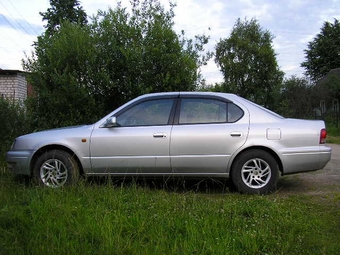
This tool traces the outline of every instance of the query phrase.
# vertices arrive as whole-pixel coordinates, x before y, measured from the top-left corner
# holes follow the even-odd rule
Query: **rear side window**
[[[226,102],[219,101],[219,100],[200,98],[189,98],[185,99],[182,99],[181,104],[179,119],[179,124],[189,124],[210,123],[222,123],[227,121],[227,106]]]
[[[231,123],[237,122],[237,121],[243,117],[244,113],[242,109],[233,103],[228,103],[228,122]]]
[[[221,123],[225,123],[229,122],[232,123],[238,121],[243,115],[243,111],[235,104],[222,101],[216,99],[198,98],[185,98],[181,100],[181,105],[179,115],[179,124],[198,124]]]

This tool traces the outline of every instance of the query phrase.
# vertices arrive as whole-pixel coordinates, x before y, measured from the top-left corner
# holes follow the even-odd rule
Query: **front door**
[[[122,174],[146,174],[151,173],[158,174],[171,173],[169,152],[170,140],[170,136],[172,127],[169,123],[170,116],[174,102],[174,98],[166,98],[164,99],[154,99],[141,102],[127,109],[122,111],[116,116],[117,120],[117,126],[109,128],[100,127],[94,130],[91,139],[91,144],[90,148],[92,169],[97,174],[109,173]]]

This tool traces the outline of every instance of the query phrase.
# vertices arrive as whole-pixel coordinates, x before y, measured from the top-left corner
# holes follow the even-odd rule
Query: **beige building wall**
[[[0,96],[3,98],[14,101],[19,102],[20,102],[24,101],[27,97],[27,82],[24,74],[20,72],[10,72],[12,73],[5,74],[1,73],[0,78]]]

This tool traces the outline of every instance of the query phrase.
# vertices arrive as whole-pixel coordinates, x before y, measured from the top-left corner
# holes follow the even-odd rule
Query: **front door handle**
[[[241,137],[242,136],[242,132],[232,132],[229,134],[233,137]]]
[[[155,138],[166,138],[167,137],[165,133],[154,133],[153,136]]]

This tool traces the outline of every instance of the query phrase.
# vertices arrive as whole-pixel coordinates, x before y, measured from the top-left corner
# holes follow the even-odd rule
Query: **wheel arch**
[[[229,176],[231,177],[234,164],[236,163],[238,158],[244,153],[251,150],[261,150],[266,152],[273,156],[277,163],[279,168],[279,170],[283,175],[283,166],[282,162],[280,158],[275,151],[267,147],[263,146],[250,146],[252,147],[248,147],[238,152],[237,154],[233,159],[229,169]]]
[[[47,145],[43,147],[36,151],[32,157],[30,164],[30,173],[32,177],[33,175],[33,170],[37,160],[38,160],[38,158],[46,152],[52,150],[59,150],[64,151],[68,153],[73,156],[76,161],[79,168],[79,174],[82,175],[84,174],[84,171],[81,163],[78,157],[72,150],[65,146],[61,145],[51,144],[53,145]]]

